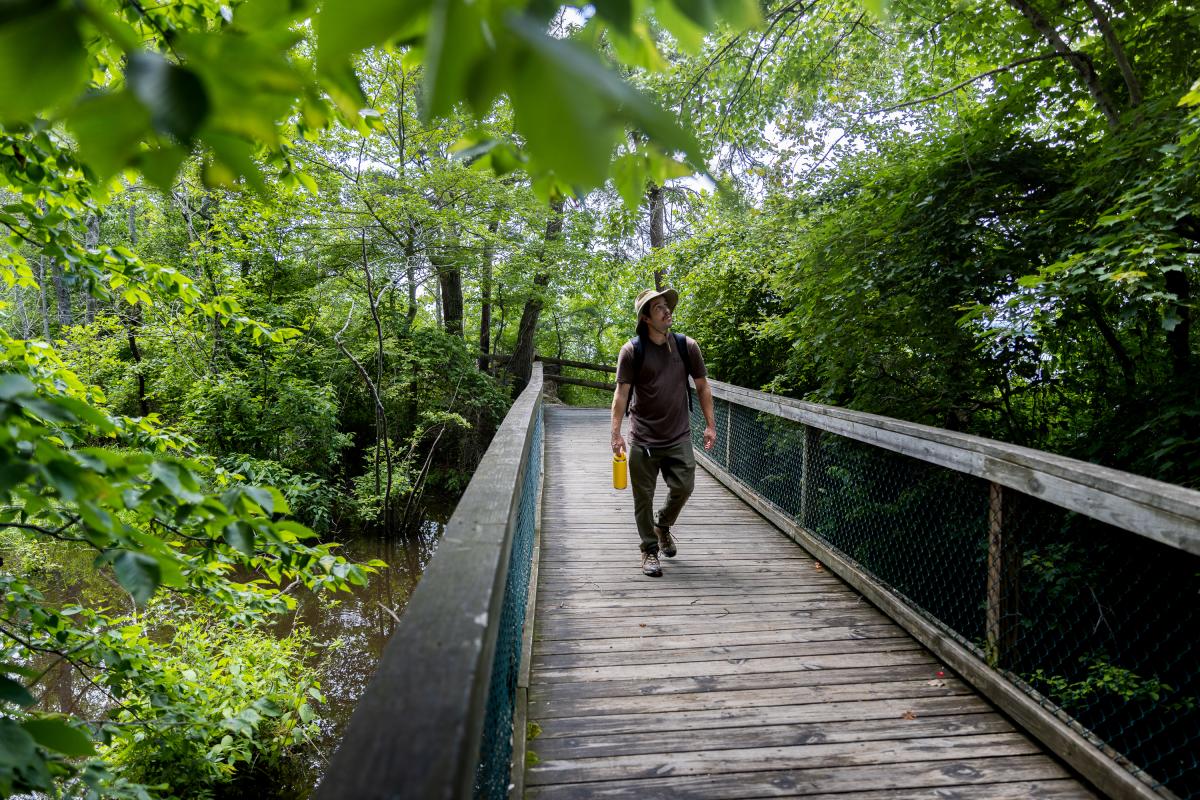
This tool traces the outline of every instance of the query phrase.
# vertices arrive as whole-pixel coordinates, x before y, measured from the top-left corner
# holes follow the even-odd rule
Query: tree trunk
[[[61,327],[69,326],[74,323],[71,305],[70,291],[68,287],[64,270],[60,262],[56,259],[50,261],[52,280],[55,293],[58,322]]]
[[[648,202],[650,214],[650,244],[651,250],[657,250],[665,247],[665,200],[663,187],[651,182],[648,192]],[[663,289],[664,270],[656,268],[653,275],[656,292]]]
[[[42,320],[43,334],[45,342],[51,342],[49,311],[47,296],[46,265],[46,259],[43,255],[37,259],[35,270],[35,277],[39,287],[38,297],[39,301],[39,309]]]
[[[489,365],[486,355],[490,352],[491,305],[493,243],[492,238],[497,233],[499,221],[494,219],[489,226],[489,238],[485,244],[482,260],[480,286],[481,298],[478,369],[484,372],[488,371]]]
[[[32,323],[25,305],[24,298],[24,289],[20,286],[13,286],[11,291],[14,296],[21,324],[21,337],[24,341],[30,339],[32,334]]]
[[[1087,294],[1083,299],[1083,304],[1090,314],[1102,337],[1111,350],[1118,363],[1127,390],[1132,392],[1136,386],[1136,368],[1133,360],[1104,315],[1103,310],[1096,298]]]
[[[406,324],[408,332],[412,329],[418,312],[417,299],[417,286],[415,260],[416,254],[416,235],[414,227],[410,225],[405,245],[405,271],[407,290]]]
[[[138,389],[138,401],[140,413],[142,417],[149,415],[145,378],[141,367],[142,357],[137,338],[137,333],[142,322],[141,307],[134,305],[118,314],[126,329],[129,348],[134,362]],[[131,249],[136,248],[138,239],[136,222],[137,223],[135,208],[130,206],[127,222],[129,239]]]
[[[1009,4],[1024,16],[1039,34],[1051,44],[1055,51],[1063,55],[1076,71],[1112,128],[1118,128],[1120,123],[1118,115],[1109,96],[1101,83],[1089,57],[1071,48],[1058,31],[1043,15],[1026,0],[1008,0]]]
[[[524,306],[513,355],[508,364],[509,371],[513,379],[514,396],[520,393],[528,383],[532,370],[536,329],[543,305],[542,292],[549,284],[550,274],[551,245],[560,238],[563,226],[563,200],[552,200],[550,212],[546,225],[543,247],[538,270],[534,277],[532,291]]]
[[[452,251],[448,257],[445,250],[430,259],[437,272],[443,324],[447,333],[462,338],[464,334],[464,306],[462,272],[456,257],[460,249],[456,244],[446,249]]]
[[[99,248],[101,228],[101,216],[97,214],[90,214],[87,220],[87,228],[86,245],[89,250],[95,250]],[[84,286],[85,322],[90,325],[95,321],[97,306],[96,298],[90,286]]]
[[[1103,7],[1095,0],[1084,0],[1092,14],[1122,74],[1129,96],[1131,108],[1137,108],[1143,101],[1142,89],[1128,58],[1124,48],[1111,24],[1111,20]]]
[[[1165,271],[1166,290],[1175,295],[1175,310],[1179,317],[1179,321],[1166,335],[1168,345],[1171,355],[1173,372],[1176,379],[1187,380],[1192,377],[1191,329],[1192,323],[1190,279],[1182,269]]]

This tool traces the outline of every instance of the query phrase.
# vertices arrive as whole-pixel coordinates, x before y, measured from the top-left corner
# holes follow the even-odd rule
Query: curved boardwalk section
[[[543,800],[566,798],[934,797],[977,798],[1074,798],[1095,796],[905,633],[700,468],[695,491],[676,528],[680,554],[663,562],[663,578],[642,577],[630,493],[611,490],[607,411],[547,408],[544,498],[528,708],[529,731],[525,797]]]

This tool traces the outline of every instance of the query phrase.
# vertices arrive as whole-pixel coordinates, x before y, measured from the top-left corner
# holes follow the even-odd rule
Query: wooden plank
[[[797,401],[709,380],[715,397],[946,467],[1014,489],[1193,554],[1200,554],[1200,492],[1109,468],[1006,443],[875,415]]]
[[[787,587],[776,587],[786,590],[777,594],[754,595],[750,600],[744,594],[704,595],[656,596],[655,608],[689,608],[711,606],[725,606],[737,603],[743,608],[772,602],[788,604],[795,604],[843,602],[858,605],[865,604],[865,600],[847,596],[845,591],[832,591],[818,587],[808,587],[813,591],[801,592],[786,591]],[[537,606],[538,610],[553,613],[557,611],[572,611],[594,613],[600,615],[607,613],[624,613],[631,609],[645,610],[645,597],[580,597],[564,596],[542,597]]]
[[[639,713],[676,713],[681,711],[763,707],[783,703],[798,704],[842,701],[852,699],[880,699],[902,697],[928,697],[970,693],[970,687],[950,675],[935,684],[923,678],[905,680],[846,684],[684,693],[662,696],[586,699],[575,701],[567,705],[529,701],[529,717],[536,720],[560,716],[578,716]]]
[[[861,638],[869,638],[873,631],[883,631],[890,635],[896,630],[895,623],[889,623],[870,626],[822,626],[775,629],[759,631],[656,636],[649,640],[645,637],[603,638],[551,640],[539,638],[535,632],[534,655],[561,653],[588,653],[655,650],[663,652],[678,648],[729,646],[783,642],[805,642],[845,638],[847,630]]]
[[[738,618],[734,619],[715,617],[698,619],[679,617],[666,621],[659,617],[646,622],[632,621],[620,626],[610,624],[592,625],[584,623],[566,623],[552,620],[539,623],[535,638],[536,642],[552,639],[605,639],[635,636],[648,637],[648,645],[653,646],[655,637],[673,636],[719,632],[727,634],[768,631],[786,628],[819,627],[848,627],[866,624],[882,624],[889,620],[881,612],[860,612],[819,615],[803,612],[773,615],[752,615],[751,619]]]
[[[898,631],[890,637],[866,638],[779,644],[679,648],[668,651],[644,650],[582,654],[550,654],[534,656],[533,665],[540,677],[558,668],[677,663],[726,659],[731,660],[774,657],[806,658],[811,656],[869,652],[890,652],[920,649],[920,645]]]
[[[639,780],[603,781],[531,787],[526,796],[531,800],[599,800],[638,798],[642,800],[733,800],[737,798],[827,796],[829,792],[847,800],[868,792],[888,792],[891,799],[921,796],[956,797],[959,790],[973,785],[988,790],[1000,785],[995,797],[1004,797],[1003,786],[1009,784],[1043,786],[1045,781],[1055,781],[1057,786],[1069,776],[1063,768],[1042,756],[1020,756],[969,758],[891,764],[886,766],[844,767],[819,766],[809,769],[776,769],[751,772],[660,777]],[[1094,797],[1072,780],[1078,792],[1057,795],[1072,798]],[[934,789],[947,789],[945,793],[933,795]],[[1023,797],[1040,797],[1036,791]]]
[[[691,711],[683,710],[668,714],[641,713],[545,718],[539,720],[540,729],[539,738],[612,736],[673,731],[697,731],[778,725],[794,725],[853,720],[885,720],[900,719],[910,713],[919,718],[929,716],[994,712],[993,708],[972,692],[957,695],[871,699],[853,698],[848,700],[800,704],[780,704],[762,707]]]
[[[788,653],[774,654],[768,649],[766,654],[755,657],[740,656],[729,658],[689,661],[671,661],[648,667],[644,664],[627,665],[579,666],[539,669],[539,690],[564,682],[578,682],[601,685],[596,689],[597,694],[607,691],[616,694],[614,681],[642,680],[647,683],[682,678],[708,678],[727,675],[837,670],[919,664],[925,666],[930,677],[934,677],[938,662],[923,650],[877,651],[813,655],[803,658]]]
[[[600,780],[628,780],[674,776],[705,775],[787,769],[901,764],[914,761],[949,760],[1025,755],[1037,753],[1037,747],[1022,735],[1013,733],[930,737],[919,740],[894,740],[800,745],[729,750],[688,751],[666,754],[640,754],[581,759],[544,760],[528,770],[526,778],[529,786]]]
[[[857,686],[864,682],[875,683],[934,679],[937,663],[922,663],[913,665],[866,667],[852,669],[834,669],[724,674],[661,679],[653,667],[646,668],[644,677],[633,680],[559,683],[541,682],[530,690],[530,701],[549,706],[556,704],[572,705],[578,701],[595,697],[615,702],[619,698],[642,698],[710,692],[845,685]]]
[[[749,504],[800,542],[830,568],[926,646],[1062,759],[1083,774],[1104,793],[1117,798],[1140,798],[1169,797],[1174,796],[1144,772],[1133,774],[1127,771],[1112,748],[1076,730],[1068,717],[1060,717],[987,665],[974,653],[940,629],[934,626],[884,586],[862,572],[851,562],[772,507],[702,454],[697,454],[698,461]]]
[[[672,754],[680,752],[791,746],[820,743],[825,744],[1014,732],[1011,724],[985,707],[977,713],[919,716],[913,712],[910,720],[902,712],[890,719],[838,720],[787,725],[760,725],[735,728],[726,727],[697,730],[613,734],[601,736],[539,738],[536,753],[542,760],[562,760],[644,754]]]
[[[548,602],[550,598],[558,601],[585,602],[592,600],[601,601],[628,602],[643,607],[649,601],[666,603],[681,600],[698,603],[716,603],[729,602],[728,597],[744,597],[746,587],[742,585],[712,585],[699,592],[692,586],[683,587],[667,581],[652,594],[644,594],[651,589],[642,589],[647,583],[631,589],[630,582],[626,581],[605,589],[593,589],[590,584],[572,584],[568,587],[549,591],[544,585],[538,595]],[[797,586],[794,582],[787,581],[772,585],[754,584],[755,594],[760,597],[773,597],[792,595],[813,595],[821,597],[840,589],[839,594],[844,593],[844,585],[839,579],[828,583]]]
[[[1048,780],[1044,779],[1035,782],[1025,781],[987,784],[983,786],[958,786],[928,790],[920,795],[932,798],[960,800],[1029,800],[1033,798],[1040,800],[1095,800],[1096,795],[1084,788],[1074,779]],[[853,800],[897,800],[897,791],[885,789],[878,791],[854,791]],[[847,794],[805,794],[806,800],[847,800]],[[905,797],[914,796],[911,790],[906,790]]]
[[[788,599],[784,602],[753,602],[726,598],[723,604],[656,605],[654,610],[655,616],[696,616],[716,613],[726,615],[737,613],[821,611],[856,609],[867,605],[860,599],[844,596],[825,600]],[[591,621],[614,620],[628,620],[631,616],[639,617],[647,613],[645,606],[568,606],[550,601],[539,606],[537,611],[548,619]],[[826,597],[826,595],[809,595],[806,597]]]

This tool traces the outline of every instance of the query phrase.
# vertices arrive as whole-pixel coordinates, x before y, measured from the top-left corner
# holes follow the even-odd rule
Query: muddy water
[[[349,560],[359,562],[380,559],[389,564],[389,568],[372,577],[368,587],[355,589],[352,595],[342,593],[336,605],[310,595],[300,597],[295,620],[308,627],[318,643],[338,643],[333,650],[322,655],[318,664],[323,693],[329,702],[321,708],[322,747],[323,759],[331,756],[359,698],[373,674],[383,649],[441,538],[445,522],[427,519],[415,534],[405,538],[375,538],[361,537],[349,540],[338,550]],[[286,633],[291,624],[281,621],[281,630]],[[319,775],[320,763],[315,768]]]
[[[350,561],[363,562],[378,559],[390,565],[371,577],[369,585],[333,596],[318,597],[304,591],[297,595],[298,605],[294,614],[276,622],[274,629],[284,636],[297,624],[310,629],[318,654],[312,666],[318,675],[327,703],[318,707],[322,734],[318,753],[289,787],[278,786],[278,797],[303,797],[318,782],[325,762],[332,755],[358,700],[374,672],[376,665],[444,531],[446,514],[428,511],[425,520],[406,536],[360,536],[349,538],[336,550]],[[53,604],[79,603],[95,608],[107,607],[116,612],[128,604],[128,597],[113,581],[92,567],[93,553],[81,550],[59,554],[53,567],[42,574],[41,588]],[[43,688],[41,708],[91,719],[103,718],[109,704],[106,697],[75,670],[49,660],[35,668],[48,668],[40,683]],[[22,555],[0,547],[4,565],[22,571]]]

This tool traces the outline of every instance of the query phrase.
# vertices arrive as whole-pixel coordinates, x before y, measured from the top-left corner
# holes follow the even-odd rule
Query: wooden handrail
[[[1110,468],[1025,447],[877,415],[799,401],[709,379],[715,397],[991,481],[1193,554],[1200,554],[1200,492]]]
[[[570,367],[614,374],[617,372],[618,367],[566,359],[560,359],[535,355],[534,359],[545,364]],[[511,360],[511,356],[506,354],[482,354],[481,357],[501,363]]]
[[[472,797],[513,539],[533,433],[542,400],[542,366],[535,365],[529,383],[502,422],[447,526],[443,537],[382,656],[374,676],[355,709],[340,746],[315,793],[316,800],[369,800],[373,799],[462,800]]]

